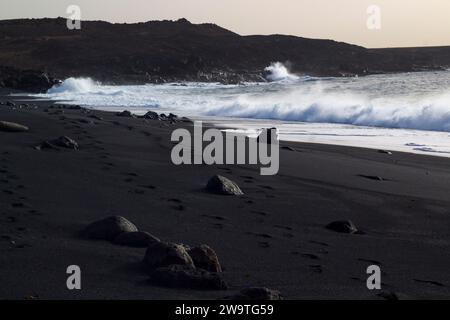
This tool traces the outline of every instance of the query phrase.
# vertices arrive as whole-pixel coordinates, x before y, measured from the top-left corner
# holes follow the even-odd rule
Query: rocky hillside
[[[21,87],[20,81],[14,81],[5,71],[33,70],[38,74],[62,79],[71,76],[88,76],[100,81],[114,83],[126,83],[161,82],[178,80],[215,81],[234,83],[241,81],[263,81],[263,69],[272,62],[280,61],[288,64],[293,72],[312,75],[331,76],[361,75],[375,73],[437,69],[450,66],[450,47],[415,49],[385,49],[371,50],[358,46],[327,40],[316,40],[284,35],[258,36],[242,36],[212,24],[193,24],[183,18],[177,21],[155,21],[133,24],[115,24],[99,21],[82,22],[82,30],[67,30],[65,18],[51,19],[0,20],[0,86],[10,86]],[[34,90],[43,90],[39,84]],[[23,86],[29,91],[29,86]]]

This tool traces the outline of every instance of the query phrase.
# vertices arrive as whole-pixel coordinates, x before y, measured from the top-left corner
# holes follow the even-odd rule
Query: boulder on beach
[[[204,244],[190,249],[189,248],[188,253],[192,259],[196,268],[200,268],[208,271],[217,273],[222,272],[222,269],[217,256],[214,250],[207,245]]]
[[[280,300],[284,299],[279,291],[263,287],[250,287],[242,290],[234,296],[226,297],[223,299],[232,300],[251,300],[259,301]]]
[[[134,116],[130,111],[126,110],[123,111],[119,113],[116,113],[117,116],[124,117],[134,117]]]
[[[226,290],[227,286],[220,274],[210,272],[203,270],[199,270],[189,266],[183,265],[171,265],[166,267],[158,268],[150,273],[150,282],[151,284],[173,288],[182,288],[202,290]]]
[[[160,240],[154,236],[147,232],[133,231],[135,232],[125,232],[120,234],[114,239],[114,243],[120,245],[139,248],[145,248],[147,247],[154,242],[159,242]]]
[[[83,232],[86,237],[93,239],[112,241],[117,238],[120,234],[128,232],[137,232],[138,230],[136,226],[131,222],[125,218],[121,216],[112,216],[92,223],[85,228]]]
[[[181,265],[188,266],[194,268],[194,264],[192,259],[183,246],[178,244],[165,242],[154,242],[149,245],[145,254],[144,261],[145,266],[149,270],[153,270],[158,268],[165,267],[172,265]]]
[[[4,121],[0,121],[0,131],[9,132],[25,132],[29,130],[29,128],[28,127],[17,123]]]
[[[357,228],[352,221],[348,220],[344,220],[340,221],[335,221],[330,223],[325,227],[328,229],[336,232],[343,233],[353,234],[359,232]]]
[[[234,182],[229,179],[224,177],[220,175],[214,175],[208,182],[206,188],[208,191],[213,193],[225,195],[234,195],[239,196],[244,194],[238,185]]]
[[[35,148],[39,150],[44,149],[57,149],[60,147],[68,149],[77,150],[79,149],[79,146],[77,142],[69,137],[65,136],[62,136],[58,138],[57,139],[45,141],[40,145]]]
[[[159,120],[159,116],[158,113],[157,113],[153,111],[149,111],[144,115],[143,114],[142,118],[152,120]]]

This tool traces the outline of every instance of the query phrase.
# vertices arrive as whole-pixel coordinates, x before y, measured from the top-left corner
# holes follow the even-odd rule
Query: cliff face
[[[410,50],[404,49],[385,49],[371,50],[358,46],[327,40],[316,40],[290,36],[275,35],[269,36],[242,36],[212,24],[203,24],[195,25],[184,19],[176,21],[157,21],[133,24],[115,24],[99,21],[82,22],[82,30],[67,30],[65,18],[55,19],[29,19],[0,21],[0,66],[9,67],[19,70],[36,70],[62,79],[71,76],[88,76],[101,81],[113,83],[132,83],[178,81],[217,81],[231,83],[242,81],[263,81],[263,69],[272,62],[278,61],[288,63],[292,72],[312,75],[329,76],[361,75],[384,72],[411,71],[437,69],[450,66],[450,48],[434,48],[434,52],[426,48]],[[0,69],[0,85],[3,76]]]

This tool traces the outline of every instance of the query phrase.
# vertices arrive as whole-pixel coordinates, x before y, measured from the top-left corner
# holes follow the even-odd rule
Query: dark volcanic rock
[[[145,115],[142,116],[142,118],[153,120],[159,120],[159,116],[158,113],[152,111],[148,111]]]
[[[116,114],[117,116],[124,117],[134,117],[134,116],[130,111],[126,110],[125,110],[121,112]]]
[[[194,264],[190,256],[182,245],[172,243],[162,242],[154,242],[149,245],[146,252],[144,259],[144,263],[148,270],[153,270],[162,267],[173,265],[181,265],[188,266],[194,268]]]
[[[188,252],[192,259],[196,268],[200,268],[208,271],[217,273],[222,272],[221,266],[217,256],[213,249],[206,245],[200,245],[200,246],[189,249]]]
[[[263,287],[252,287],[241,290],[238,294],[228,297],[224,299],[231,300],[251,300],[260,301],[277,300],[281,300],[283,299],[279,291],[270,289]]]
[[[122,233],[119,235],[114,239],[114,243],[117,244],[125,246],[141,248],[145,248],[147,247],[154,242],[159,242],[160,240],[149,233],[147,232],[142,232],[136,231],[134,232],[126,232]]]
[[[351,234],[358,233],[358,230],[351,220],[346,220],[344,221],[335,221],[327,225],[326,228],[333,231],[341,233],[347,233]]]
[[[213,193],[227,195],[235,195],[239,196],[244,194],[237,184],[229,179],[219,175],[214,175],[208,182],[206,188],[208,191]]]
[[[53,78],[42,72],[30,70],[22,70],[10,67],[0,66],[0,87],[5,87],[17,90],[20,90],[30,92],[45,92],[49,89],[55,85],[60,83],[60,81]]]
[[[223,290],[227,289],[227,285],[220,275],[221,274],[213,273],[203,270],[199,270],[189,266],[177,265],[170,265],[170,266],[159,268],[150,273],[150,283],[157,285],[173,288],[184,288],[204,290]]]
[[[86,227],[83,232],[84,235],[89,238],[94,239],[113,241],[115,239],[122,233],[129,232],[137,232],[138,230],[136,226],[131,222],[125,218],[121,216],[112,216],[107,218],[94,222]]]
[[[29,128],[23,125],[17,123],[2,121],[0,121],[0,131],[11,132],[24,132],[29,130]]]
[[[74,140],[66,136],[62,136],[58,138],[53,140],[49,140],[44,142],[40,145],[35,148],[39,150],[44,149],[58,149],[59,147],[69,149],[76,150],[80,149],[78,143]]]

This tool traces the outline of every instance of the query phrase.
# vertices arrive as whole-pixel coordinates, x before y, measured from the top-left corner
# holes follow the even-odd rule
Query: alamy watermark
[[[382,21],[381,7],[377,5],[370,5],[367,9],[367,14],[369,15],[366,24],[368,29],[371,30],[380,30]]]
[[[66,272],[69,275],[66,281],[66,285],[68,290],[81,290],[81,268],[77,265],[71,265],[67,267]]]
[[[184,164],[189,165],[193,164],[198,165],[205,164],[209,165],[218,164],[239,164],[260,165],[260,175],[277,175],[279,168],[279,151],[278,132],[276,128],[263,129],[257,138],[249,138],[243,135],[238,135],[232,132],[224,132],[214,128],[203,130],[202,121],[196,121],[194,124],[193,137],[187,129],[180,128],[173,131],[170,141],[178,143],[173,148],[171,154],[172,162],[176,165]]]
[[[381,268],[377,265],[372,265],[367,268],[366,272],[369,276],[366,281],[366,285],[369,290],[380,290],[381,288]]]
[[[80,30],[81,28],[81,9],[79,6],[75,5],[69,5],[66,10],[66,14],[68,15],[66,23],[67,28],[70,30]]]

